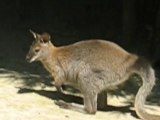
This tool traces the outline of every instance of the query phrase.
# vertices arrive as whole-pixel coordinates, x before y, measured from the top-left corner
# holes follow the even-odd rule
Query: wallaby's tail
[[[142,80],[142,85],[139,89],[135,99],[135,109],[137,114],[141,119],[146,120],[160,120],[160,116],[147,113],[145,110],[145,109],[144,105],[147,97],[150,93],[155,84],[155,74],[153,68],[151,66],[146,60],[139,58],[135,64],[136,72],[141,76]]]

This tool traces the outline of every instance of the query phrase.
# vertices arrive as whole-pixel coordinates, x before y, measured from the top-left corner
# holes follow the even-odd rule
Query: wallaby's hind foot
[[[73,110],[79,112],[83,113],[87,113],[87,110],[86,112],[83,105],[79,105],[74,103],[68,103],[61,100],[58,101],[55,101],[55,104],[59,106],[61,108]]]

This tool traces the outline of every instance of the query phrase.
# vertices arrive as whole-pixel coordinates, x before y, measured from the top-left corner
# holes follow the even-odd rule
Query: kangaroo
[[[64,46],[58,47],[54,46],[51,42],[51,36],[47,33],[40,34],[30,31],[33,35],[35,40],[34,40],[26,57],[28,62],[40,61],[46,69],[51,75],[55,79],[55,84],[58,90],[61,91],[61,85],[70,85],[78,89],[82,93],[84,102],[84,107],[76,104],[59,101],[56,102],[59,106],[70,109],[79,111],[84,113],[95,114],[97,110],[97,95],[101,92],[105,90],[109,90],[116,86],[125,82],[129,76],[136,73],[138,75],[142,78],[142,85],[139,89],[135,98],[135,110],[137,114],[141,119],[146,120],[160,120],[160,115],[154,115],[150,114],[145,111],[145,102],[147,97],[150,93],[155,84],[155,74],[154,70],[150,64],[144,59],[134,54],[129,53],[115,43],[105,40],[87,40],[75,43],[71,45]]]

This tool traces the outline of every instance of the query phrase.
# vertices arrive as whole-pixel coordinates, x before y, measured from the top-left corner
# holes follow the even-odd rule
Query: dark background
[[[50,33],[52,37],[52,41],[56,46],[69,44],[84,39],[88,39],[97,38],[110,40],[117,43],[128,51],[132,52],[145,57],[152,62],[155,68],[160,69],[160,56],[159,52],[160,48],[160,0],[2,0],[0,6],[0,60],[2,64],[4,61],[13,62],[15,58],[20,63],[25,61],[25,56],[27,52],[32,41],[32,36],[29,32],[29,28],[39,33],[46,32]],[[5,65],[3,64],[3,68]]]

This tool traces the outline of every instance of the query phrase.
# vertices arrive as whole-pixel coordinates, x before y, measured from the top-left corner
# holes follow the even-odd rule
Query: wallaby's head
[[[40,34],[36,33],[31,30],[30,31],[32,34],[34,38],[34,40],[31,46],[30,47],[29,51],[26,57],[26,60],[31,63],[31,62],[38,61],[45,59],[48,55],[50,48],[51,44],[50,40],[51,38],[49,34],[47,33]]]

